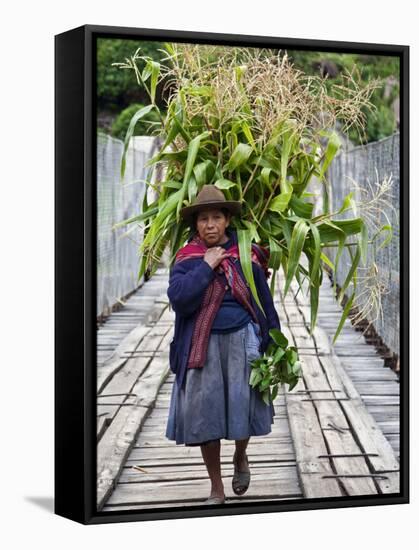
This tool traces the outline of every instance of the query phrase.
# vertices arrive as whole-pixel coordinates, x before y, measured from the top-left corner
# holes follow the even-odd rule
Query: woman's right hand
[[[220,264],[222,260],[230,256],[230,254],[223,247],[219,246],[209,247],[206,252],[203,259],[214,269],[216,267]]]

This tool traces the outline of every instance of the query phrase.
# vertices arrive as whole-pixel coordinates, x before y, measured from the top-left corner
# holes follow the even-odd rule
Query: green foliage
[[[97,38],[97,96],[100,107],[114,109],[122,106],[124,107],[128,105],[132,99],[133,92],[137,92],[135,97],[143,101],[147,99],[146,94],[143,90],[139,90],[135,85],[133,86],[132,74],[128,71],[121,71],[111,64],[129,57],[140,45],[143,52],[156,61],[160,59],[162,54],[158,51],[163,45],[159,42],[110,38]]]
[[[115,120],[112,126],[111,135],[119,139],[124,140],[128,130],[131,120],[137,111],[138,111],[146,106],[139,103],[135,103],[124,109]],[[151,135],[156,123],[160,123],[160,119],[156,111],[150,111],[136,123],[132,135],[136,136]]]
[[[288,346],[288,341],[284,334],[276,328],[269,331],[272,340],[264,354],[251,362],[251,373],[249,379],[249,384],[261,392],[263,400],[267,405],[275,400],[280,385],[287,384],[289,385],[288,391],[291,391],[297,384],[299,379],[302,375],[301,363],[299,359],[297,349],[293,346]]]
[[[371,115],[367,120],[366,132],[368,137],[368,141],[377,141],[393,134],[397,129],[396,121],[393,110],[387,103],[377,99],[375,103],[377,107],[377,111],[371,114]],[[360,144],[358,137],[354,132],[349,132],[349,138],[357,144]]]
[[[324,263],[335,270],[342,248],[347,247],[352,257],[339,298],[351,284],[355,288],[359,263],[365,263],[369,236],[363,218],[336,219],[336,215],[355,210],[352,195],[346,196],[337,212],[329,212],[327,167],[340,150],[341,142],[335,128],[338,114],[349,126],[355,121],[361,121],[360,112],[370,106],[368,99],[378,83],[372,81],[362,88],[355,82],[349,87],[341,86],[339,101],[326,93],[324,83],[306,79],[283,59],[271,59],[236,48],[225,50],[216,64],[209,62],[205,46],[165,44],[169,61],[167,65],[157,63],[139,50],[119,67],[132,69],[142,87],[148,91],[150,104],[134,114],[125,137],[125,148],[121,163],[121,176],[124,177],[125,157],[130,135],[138,119],[155,110],[159,115],[161,122],[160,130],[163,146],[146,165],[151,168],[159,164],[165,167],[165,177],[160,183],[158,198],[149,206],[146,192],[143,201],[144,239],[140,246],[142,258],[138,278],[147,270],[152,276],[166,244],[170,247],[170,263],[191,232],[189,225],[180,215],[181,208],[191,203],[204,184],[213,184],[222,189],[227,199],[242,202],[242,215],[230,223],[237,230],[242,268],[255,300],[260,303],[253,280],[251,262],[251,243],[256,242],[270,248],[269,266],[273,271],[273,280],[278,269],[282,267],[285,277],[285,296],[294,278],[302,289],[304,281],[308,282],[311,309],[310,332],[315,328]],[[178,85],[167,106],[164,118],[156,102],[155,93],[157,83],[164,73],[174,76]],[[306,188],[315,175],[323,189],[323,212],[313,218],[313,206]],[[329,246],[339,246],[339,253],[334,264],[322,250]],[[345,308],[333,341],[338,337],[350,308]],[[316,118],[320,104],[327,115],[319,122]],[[308,260],[309,270],[305,268],[300,260],[304,254]]]
[[[368,114],[364,139],[354,129],[348,130],[348,136],[354,144],[358,145],[379,140],[392,134],[397,130],[397,126],[392,105],[395,99],[399,96],[400,84],[400,65],[398,56],[389,56],[358,54],[343,54],[331,52],[315,52],[286,50],[297,70],[301,70],[306,74],[319,74],[321,64],[332,62],[337,69],[338,73],[335,77],[329,75],[325,83],[328,93],[334,96],[339,97],[339,87],[343,84],[342,75],[345,71],[350,73],[356,65],[360,72],[362,82],[366,83],[375,78],[385,79],[390,78],[394,79],[394,84],[387,93],[384,86],[374,91],[370,99],[371,103],[375,106],[375,110]],[[367,111],[363,109],[365,116]]]

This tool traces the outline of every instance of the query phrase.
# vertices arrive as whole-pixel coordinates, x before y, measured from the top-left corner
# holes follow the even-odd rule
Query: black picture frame
[[[224,515],[249,514],[283,511],[409,503],[409,45],[382,44],[184,31],[91,25],[84,25],[55,35],[55,514],[83,524],[93,524]],[[369,53],[377,55],[397,55],[400,60],[400,358],[402,367],[400,375],[400,493],[376,496],[344,497],[325,499],[311,499],[210,508],[183,507],[175,509],[135,510],[119,512],[97,512],[96,507],[96,277],[96,157],[96,41],[98,37],[157,40],[244,46],[286,48],[328,51]]]

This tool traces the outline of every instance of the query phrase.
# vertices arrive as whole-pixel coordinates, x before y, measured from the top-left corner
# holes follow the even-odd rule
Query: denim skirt
[[[188,446],[199,445],[216,439],[238,440],[253,436],[269,434],[274,420],[275,411],[273,403],[266,405],[259,390],[251,387],[249,381],[251,370],[250,362],[261,356],[259,349],[261,339],[259,326],[252,320],[241,329],[226,333],[210,333],[210,337],[205,364],[202,368],[187,369],[184,382],[181,388],[173,381],[165,436],[169,439]]]

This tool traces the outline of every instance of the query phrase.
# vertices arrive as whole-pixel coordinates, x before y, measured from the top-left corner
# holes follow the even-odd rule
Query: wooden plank
[[[202,458],[200,446],[178,446],[174,445],[159,448],[158,453],[156,453],[156,449],[149,447],[139,447],[136,445],[133,446],[130,454],[130,459],[145,460],[157,459],[157,455],[159,460],[166,459],[170,459],[174,460],[178,458],[193,457]],[[292,452],[292,441],[290,437],[282,437],[279,442],[266,441],[266,445],[251,446],[250,443],[247,449],[247,453],[250,463],[254,457],[278,453],[283,449],[287,452]],[[221,443],[220,454],[221,457],[232,456],[232,446],[228,447]]]
[[[136,443],[136,448],[153,448],[157,449],[166,448],[172,448],[176,445],[174,441],[170,441],[161,434],[157,434],[152,437],[145,433],[142,438],[142,431]],[[259,447],[263,447],[267,443],[274,445],[282,443],[288,443],[292,441],[291,437],[289,433],[277,436],[277,435],[273,433],[265,436],[261,436],[262,440],[257,442],[254,437],[250,438],[248,449],[251,445],[255,445]],[[228,441],[222,438],[221,443],[222,446],[234,451],[235,445],[234,441]]]
[[[102,390],[113,374],[119,370],[124,365],[127,360],[127,357],[120,357],[125,349],[135,349],[140,343],[144,337],[144,336],[151,330],[143,326],[137,325],[118,345],[112,354],[102,365],[98,365],[97,370],[97,389],[98,393]]]
[[[373,399],[368,399],[366,404],[361,398],[353,382],[351,384],[353,393],[350,401],[340,401],[341,405],[345,411],[351,410],[350,419],[355,418],[358,410],[363,421],[364,426],[354,425],[351,429],[361,429],[361,435],[363,443],[362,448],[377,451],[381,459],[373,457],[368,459],[373,462],[372,472],[381,470],[385,467],[391,470],[398,468],[396,458],[390,447],[389,443],[377,424],[374,427],[375,419],[380,412],[382,418],[391,419],[398,417],[398,412],[390,405],[375,406],[370,404]],[[351,373],[357,367],[359,373],[362,368],[365,376],[371,375],[370,367],[376,366],[375,372],[388,378],[389,371],[385,371],[383,360],[377,356],[373,346],[368,346],[371,351],[363,357],[355,356],[356,350],[352,349],[346,351],[342,350],[343,344],[341,339],[341,347],[335,346],[339,351],[339,355],[332,349],[331,357],[336,358],[340,366],[337,372],[342,373],[348,385],[343,384],[345,391],[350,382],[349,376],[345,372],[346,364],[352,367]],[[398,473],[391,474],[389,483],[377,481],[380,492],[399,492]],[[326,338],[331,340],[320,325],[318,333],[314,334],[315,341],[321,336],[323,344]],[[309,321],[309,308],[301,308],[305,321]],[[319,354],[322,366],[327,358]],[[329,310],[326,318],[330,320],[332,315]],[[331,386],[338,381],[330,379]],[[333,369],[327,369],[329,376]],[[382,412],[387,408],[387,414]],[[365,364],[370,370],[366,371]],[[323,301],[320,306],[323,310]],[[362,348],[363,353],[366,348]],[[343,357],[341,362],[339,357]],[[374,416],[370,413],[375,412]]]
[[[379,473],[372,464],[370,457],[321,457],[341,451],[345,454],[356,449],[362,454],[367,434],[361,434],[362,445],[358,440],[359,426],[352,423],[345,410],[349,402],[356,410],[373,402],[375,422],[381,421],[382,430],[388,433],[387,445],[398,448],[397,417],[394,406],[399,394],[399,389],[388,376],[389,371],[383,367],[383,361],[363,339],[347,320],[334,351],[330,342],[342,312],[332,295],[329,282],[326,278],[321,288],[320,321],[312,336],[308,332],[310,319],[309,298],[300,292],[295,280],[286,298],[281,291],[284,279],[279,273],[274,300],[281,320],[281,327],[291,346],[296,344],[310,367],[303,365],[304,378],[291,393],[282,388],[275,403],[275,422],[269,435],[252,437],[247,450],[252,473],[251,489],[241,498],[230,492],[227,502],[281,501],[287,498],[331,497],[349,494],[373,494],[379,492],[390,492],[397,483],[398,472],[386,472],[387,479],[323,477],[329,475],[359,475],[360,468],[366,475]],[[102,510],[147,509],[172,506],[199,505],[208,497],[210,483],[200,448],[178,445],[164,437],[172,386],[176,377],[168,371],[157,398],[151,403],[152,413],[142,422],[134,444],[127,455],[114,492]],[[342,352],[343,359],[350,367],[357,384],[359,403],[349,395],[336,368],[325,368],[322,361],[334,355],[336,349]],[[309,396],[297,392],[308,388],[313,390],[334,387],[338,381],[341,386],[336,386],[349,401],[303,401]],[[234,442],[223,439],[221,447],[221,465],[223,478],[231,479]],[[175,314],[167,308],[161,321],[161,327],[166,323],[170,327]],[[135,463],[146,469],[146,473],[131,469]],[[282,484],[288,484],[288,490],[277,490]],[[360,393],[366,397],[366,403],[361,401]],[[331,425],[346,428],[342,432]],[[354,357],[353,353],[363,355]]]
[[[303,401],[296,391],[307,389],[301,378],[292,392],[286,394],[287,407],[290,427],[294,446],[300,483],[304,498],[312,498],[320,496],[334,497],[343,495],[338,482],[332,478],[322,481],[310,474],[314,472],[333,473],[329,459],[318,459],[319,455],[327,454],[327,450],[315,411],[313,402]]]
[[[162,301],[161,298],[164,294],[150,298],[151,305],[145,306],[144,301],[141,305],[137,303],[133,308],[134,319],[139,317],[139,309],[144,308],[143,323],[136,325],[123,339],[106,359],[102,364],[98,364],[97,371],[97,391],[100,392],[109,379],[118,369],[122,367],[127,358],[121,357],[126,349],[135,349],[139,344],[144,336],[150,331],[150,327],[145,326],[147,322],[155,321],[162,317],[168,307],[167,302]],[[112,314],[110,320],[106,321],[108,327],[114,319],[125,317],[128,325],[132,322],[125,312],[129,309],[134,302],[133,296],[127,303],[124,313],[120,312],[116,312]],[[120,321],[121,328],[123,326]],[[112,328],[116,328],[115,324]]]
[[[313,334],[315,344],[319,349],[318,354],[322,360],[333,352],[329,337],[322,327],[317,327]],[[365,355],[371,354],[371,347],[366,344],[359,346],[354,345],[354,339],[346,337],[344,342],[342,337],[339,345],[341,350],[348,355],[354,355],[349,350],[356,352],[362,351]],[[307,343],[310,337],[308,330],[301,326],[299,327],[291,327],[293,333],[295,333],[295,341],[300,350],[304,348],[305,353],[311,345]],[[303,319],[306,325],[308,324],[310,317],[309,301],[300,293],[296,299],[300,313],[303,315]],[[314,401],[315,406],[318,411],[323,409],[323,413],[329,408],[333,402],[327,401]],[[328,430],[324,432],[326,438],[340,441],[335,435],[340,433],[333,430]],[[294,307],[293,309],[292,318],[294,322],[298,322],[298,315]],[[319,387],[317,383],[319,379],[313,376],[311,382],[315,387]],[[331,388],[337,383],[336,376],[334,381],[329,380]],[[303,370],[304,376],[309,375],[305,364]],[[316,361],[316,358],[306,356],[307,361]],[[322,369],[314,369],[315,374],[318,376]],[[343,406],[348,401],[340,401],[339,404]],[[341,457],[334,460],[342,462]],[[328,312],[330,317],[333,306]],[[324,311],[324,300],[321,305]],[[297,444],[294,438],[294,444],[297,448]],[[292,287],[294,292],[296,287]],[[297,459],[299,454],[297,450]],[[329,445],[333,442],[329,441]],[[355,459],[359,462],[359,458]],[[336,448],[336,441],[334,441],[335,445]],[[304,332],[306,329],[306,335]],[[372,352],[375,354],[375,350]]]
[[[288,494],[283,497],[268,497],[270,498],[256,496],[250,497],[246,494],[240,497],[226,497],[225,505],[236,505],[242,503],[258,503],[262,500],[267,504],[273,503],[272,504],[290,501],[302,498],[302,493],[294,494]],[[106,506],[103,509],[104,512],[111,511],[138,510],[162,509],[169,508],[184,508],[185,504],[184,502],[171,502],[167,503],[149,504],[132,505],[134,504]],[[188,502],[187,505],[193,507],[202,507],[202,501],[195,502]]]
[[[140,428],[149,410],[147,407],[136,406],[129,409],[125,408],[121,409],[112,423],[112,427],[107,430],[98,445],[97,476],[97,509],[100,510],[107,499],[111,494],[116,481],[121,472],[122,468],[130,449],[133,439]]]
[[[196,456],[186,456],[182,455],[176,458],[172,456],[165,458],[160,458],[156,456],[149,459],[140,458],[134,459],[130,456],[126,460],[125,464],[128,466],[138,465],[145,468],[153,466],[183,465],[184,467],[188,467],[193,464],[197,465],[202,463],[202,457]],[[293,449],[288,449],[279,447],[274,454],[254,455],[251,461],[252,465],[259,463],[269,463],[273,464],[280,463],[288,463],[291,461],[295,460],[295,454]],[[232,455],[226,457],[220,456],[221,463],[231,463],[232,459]]]
[[[120,403],[122,407],[127,407],[129,403],[133,402],[135,396],[122,394],[132,394],[134,385],[153,359],[149,357],[137,357],[133,359],[128,359],[110,380],[97,397],[97,414],[102,416],[99,417],[97,439],[99,441],[117,413],[121,406],[110,405],[116,403]],[[173,333],[173,327],[165,327],[163,332],[159,334],[153,329],[144,337],[136,349],[140,351],[144,349],[167,353],[168,346]]]
[[[208,473],[204,463],[200,466],[196,465],[192,465],[188,468],[181,468],[174,466],[169,466],[157,468],[155,467],[146,469],[146,473],[132,467],[124,469],[119,479],[119,483],[135,482],[136,483],[148,483],[158,481],[172,481],[172,482],[190,479],[208,479]],[[252,477],[259,476],[264,476],[268,479],[272,476],[280,478],[293,477],[297,480],[296,468],[296,464],[290,465],[287,462],[286,465],[280,465],[264,464],[257,467],[251,466]],[[221,473],[224,483],[230,483],[234,472],[232,464],[221,467]]]
[[[190,480],[171,482],[156,482],[148,484],[130,483],[119,484],[107,502],[108,505],[123,504],[128,505],[168,503],[166,502],[186,503],[201,502],[209,496],[211,484],[209,478],[205,480]],[[295,494],[295,487],[297,480],[291,476],[280,477],[272,475],[267,479],[265,474],[261,475],[253,474],[249,488],[242,500],[258,497],[258,499],[281,498]],[[226,497],[235,496],[230,485],[226,483],[225,488]]]
[[[321,436],[327,444],[328,451],[319,454],[316,459],[327,454],[334,455],[352,455],[362,453],[351,431],[341,407],[342,401],[322,401],[321,398],[347,398],[343,388],[337,377],[332,381],[325,376],[317,357],[302,355],[301,359],[303,364],[304,379],[307,389],[314,391],[309,397],[320,399],[313,402],[322,432]],[[332,456],[330,460],[334,471],[329,474],[341,474],[345,476],[354,475],[366,475],[370,473],[368,466],[364,457],[355,456],[337,457]],[[376,487],[372,479],[368,477],[360,478],[356,477],[343,477],[339,480],[347,495],[353,496],[378,493]],[[313,390],[333,389],[341,390],[327,395]],[[323,430],[328,427],[332,429]]]
[[[368,377],[368,382],[362,379],[357,383],[351,378],[358,391],[359,392],[363,392],[367,395],[381,395],[400,396],[400,386],[396,381],[392,380],[385,381],[377,380],[371,381]]]
[[[341,401],[340,403],[345,412],[347,418],[363,452],[378,456],[368,456],[368,460],[372,473],[383,471],[397,471],[399,468],[399,464],[391,446],[382,432],[379,426],[364,404],[357,390],[342,366],[337,356],[334,355],[329,358],[324,357],[320,358],[321,362],[327,373],[331,383],[338,383],[338,378],[350,400],[346,401]],[[398,472],[395,472],[388,481],[376,481],[382,493],[392,493],[399,492],[399,477]],[[332,382],[333,376],[336,377]]]
[[[120,408],[110,427],[106,431],[98,445],[97,454],[97,507],[99,511],[111,493],[120,474],[124,463],[146,417],[149,413],[160,387],[167,375],[168,369],[168,352],[166,357],[155,358],[135,385],[132,392],[137,394],[134,406]]]

